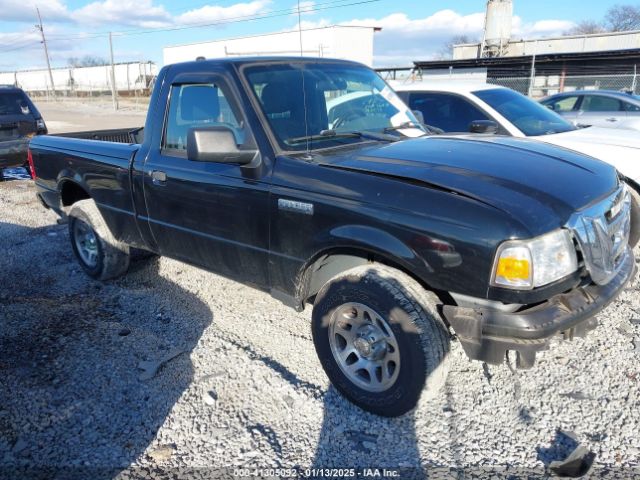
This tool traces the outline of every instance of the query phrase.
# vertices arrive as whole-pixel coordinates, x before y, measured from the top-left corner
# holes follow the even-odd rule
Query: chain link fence
[[[566,92],[578,90],[609,90],[640,94],[640,78],[634,69],[626,73],[597,74],[586,72],[580,75],[544,74],[532,76],[531,74],[511,75],[487,73],[486,69],[472,69],[466,68],[442,70],[423,70],[407,67],[409,68],[400,68],[378,69],[378,73],[386,80],[396,84],[419,82],[445,81],[487,83],[509,88],[536,99],[562,92]]]
[[[87,67],[75,67],[53,68],[50,73],[47,69],[0,72],[0,84],[13,85],[20,87],[39,103],[51,101],[72,103],[115,104],[113,96],[114,90],[114,84],[119,104],[125,108],[138,109],[147,109],[150,93],[153,88],[158,69],[153,62],[128,62],[113,65],[102,65]]]
[[[638,78],[636,74],[627,74],[571,75],[573,76],[551,75],[538,76],[496,77],[487,76],[487,83],[507,87],[534,98],[540,98],[558,93],[579,90],[611,90],[636,94],[640,93],[640,85],[638,85]]]

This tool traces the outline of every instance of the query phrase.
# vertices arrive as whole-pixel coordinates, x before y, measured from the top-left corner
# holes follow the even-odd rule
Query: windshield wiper
[[[411,128],[417,128],[422,130],[426,130],[425,134],[443,134],[444,132],[443,130],[437,127],[425,124],[421,124],[411,121],[407,121],[397,126],[393,126],[384,128],[382,132],[389,132]]]
[[[382,132],[390,132],[399,130],[403,129],[414,128],[422,129],[422,125],[415,122],[409,121],[408,121],[396,126],[385,127]]]
[[[365,131],[351,131],[339,132],[335,130],[330,129],[326,130],[322,130],[319,134],[299,137],[287,139],[287,143],[300,143],[306,141],[348,138],[362,138],[370,140],[393,142],[398,141],[398,138],[394,136]]]

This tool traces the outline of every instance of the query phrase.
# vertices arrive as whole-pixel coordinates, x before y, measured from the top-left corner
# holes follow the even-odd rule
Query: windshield
[[[551,110],[515,91],[504,88],[495,88],[497,89],[483,90],[472,93],[493,108],[519,129],[525,136],[538,136],[575,130],[575,127]]]
[[[372,140],[374,134],[383,133],[395,136],[422,136],[425,132],[409,109],[375,72],[365,67],[335,63],[304,63],[293,62],[249,67],[243,71],[259,103],[273,133],[282,148],[288,150],[305,150],[309,148],[325,148],[343,144]]]
[[[0,91],[0,115],[13,115],[30,114],[30,109],[26,97],[23,93],[14,91],[4,92]]]

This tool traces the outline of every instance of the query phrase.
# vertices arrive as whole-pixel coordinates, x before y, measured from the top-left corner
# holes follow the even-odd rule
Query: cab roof
[[[362,64],[354,61],[342,59],[298,56],[250,56],[246,57],[232,57],[216,58],[200,60],[195,59],[191,61],[175,63],[170,65],[196,65],[200,66],[209,63],[218,65],[223,64],[242,66],[244,65],[274,63],[341,63],[347,65],[352,65],[365,66]]]
[[[446,79],[440,80],[431,80],[405,83],[398,81],[389,82],[392,87],[398,92],[409,91],[435,91],[453,93],[464,93],[501,88],[507,88],[502,86],[473,81],[456,80]]]

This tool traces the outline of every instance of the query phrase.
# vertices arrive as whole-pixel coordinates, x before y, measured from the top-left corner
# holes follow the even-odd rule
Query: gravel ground
[[[285,468],[402,467],[401,477],[420,477],[417,467],[427,468],[438,477],[507,476],[545,476],[550,461],[565,458],[579,442],[596,455],[591,476],[615,478],[640,476],[640,300],[638,279],[600,317],[600,326],[586,339],[555,343],[541,355],[534,370],[512,373],[507,366],[489,367],[466,359],[458,342],[452,343],[450,376],[442,392],[413,413],[397,419],[386,419],[362,412],[332,390],[315,355],[310,333],[310,308],[298,315],[264,293],[166,258],[136,261],[127,277],[103,284],[85,276],[71,254],[66,226],[57,224],[55,214],[41,209],[28,179],[0,183],[0,344],[0,477],[23,478],[44,474],[43,478],[201,478],[218,478],[238,467]],[[153,362],[168,359],[156,372]]]

